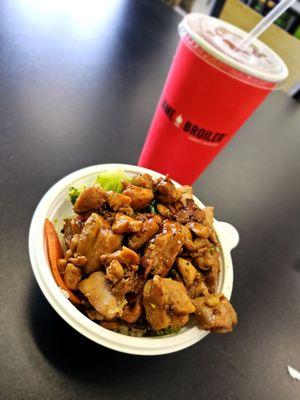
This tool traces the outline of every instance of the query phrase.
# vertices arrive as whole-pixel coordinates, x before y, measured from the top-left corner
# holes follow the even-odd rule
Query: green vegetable
[[[72,203],[74,205],[81,192],[80,190],[74,187],[70,187],[69,190],[69,196]]]
[[[127,181],[131,181],[130,177],[129,177],[122,169],[118,168],[116,169],[104,172],[97,176],[95,183],[100,184],[103,189],[107,191],[112,190],[119,193],[123,192],[123,187],[121,181],[123,180]],[[72,187],[69,188],[69,196],[72,203],[74,205],[77,199],[81,193],[85,186],[80,188]]]
[[[103,189],[107,191],[111,190],[120,193],[123,191],[123,187],[121,181],[123,180],[127,181],[131,181],[131,179],[120,167],[116,169],[104,172],[97,176],[96,181],[96,183],[100,184]]]
[[[157,202],[158,201],[154,200],[150,203],[149,208],[150,212],[155,214],[159,213],[157,211]]]

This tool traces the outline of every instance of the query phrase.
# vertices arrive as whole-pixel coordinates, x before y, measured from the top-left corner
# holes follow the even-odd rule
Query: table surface
[[[240,245],[233,253],[235,279],[232,301],[239,314],[239,323],[233,334],[209,335],[206,339],[190,348],[174,354],[147,358],[122,354],[108,350],[86,339],[67,325],[48,304],[34,280],[27,251],[28,230],[32,214],[40,198],[51,185],[66,174],[88,165],[113,162],[136,163],[177,42],[177,25],[180,17],[157,0],[91,2],[10,0],[0,2],[0,185],[1,222],[0,241],[1,278],[0,371],[0,399],[169,399],[299,399],[300,383],[292,380],[285,370],[288,364],[300,369],[300,267],[299,136],[300,116],[299,105],[279,92],[272,94],[195,184],[195,192],[204,202],[216,206],[216,218],[232,222],[240,232]]]

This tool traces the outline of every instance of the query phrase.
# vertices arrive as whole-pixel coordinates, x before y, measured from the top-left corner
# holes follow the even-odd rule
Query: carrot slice
[[[66,285],[59,272],[58,267],[58,260],[64,257],[61,245],[56,231],[53,223],[46,219],[44,225],[47,244],[48,253],[51,269],[55,280],[59,287],[66,291],[69,295],[70,300],[74,303],[81,304],[80,300]]]

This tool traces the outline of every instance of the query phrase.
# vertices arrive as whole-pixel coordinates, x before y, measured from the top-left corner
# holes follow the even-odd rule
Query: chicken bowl
[[[231,296],[233,280],[233,269],[230,251],[238,244],[239,237],[235,228],[229,224],[212,219],[211,209],[205,206],[185,187],[156,172],[135,166],[120,164],[104,164],[84,168],[66,176],[49,189],[38,205],[32,219],[29,235],[29,254],[34,275],[43,293],[51,305],[66,322],[83,335],[101,345],[125,353],[141,355],[155,355],[171,353],[189,347],[202,339],[212,330],[219,332],[231,331],[236,322],[236,314],[229,301]],[[118,187],[108,191],[104,190],[109,172],[120,168],[126,176],[118,195]],[[92,247],[90,238],[97,226],[97,236]],[[93,183],[101,176],[100,185]],[[136,197],[135,192],[143,194]],[[80,195],[77,188],[81,188]]]

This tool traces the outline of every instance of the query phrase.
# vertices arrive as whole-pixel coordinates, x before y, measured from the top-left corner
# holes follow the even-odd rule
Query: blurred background
[[[290,73],[289,77],[282,88],[289,95],[300,101],[300,1],[296,0],[290,8],[286,10],[264,34],[260,38],[280,55],[286,63],[289,69]],[[270,12],[281,0],[163,0],[177,12],[182,15],[192,12],[200,12],[220,18],[237,26],[249,32],[259,21],[262,18]]]

